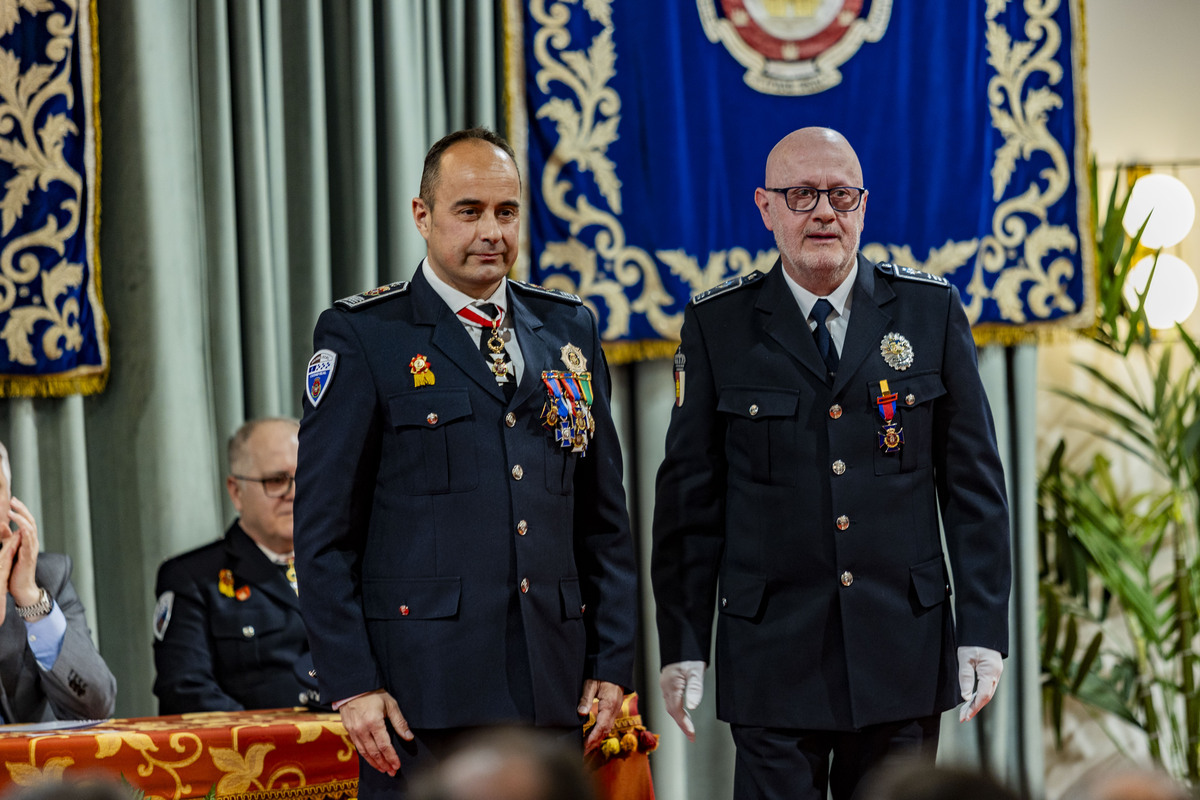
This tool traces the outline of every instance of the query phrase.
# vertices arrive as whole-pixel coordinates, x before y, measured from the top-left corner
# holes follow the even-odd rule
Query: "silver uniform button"
[[[916,400],[915,395],[910,393],[906,395],[905,401],[907,405],[911,406],[915,404]]]
[[[728,602],[727,598],[723,597],[721,600],[721,605],[722,607],[726,607]]]
[[[505,423],[507,427],[511,428],[515,426],[516,422],[516,417],[514,413],[510,412],[505,416]]]
[[[242,631],[244,638],[253,638],[255,634],[255,629],[252,625],[248,625],[243,627]]]
[[[523,477],[523,468],[519,465],[514,465],[511,471],[512,477],[516,480],[520,481]]]
[[[749,414],[752,416],[758,415],[759,407],[757,404],[752,404],[749,408]]]
[[[829,416],[833,419],[839,419],[842,414],[842,408],[839,404],[835,404],[830,407],[829,412]]]
[[[836,522],[838,529],[844,531],[849,527],[850,521],[847,515],[842,515],[837,518]]]
[[[530,583],[527,578],[523,578],[520,584],[520,589],[522,593],[528,593],[530,587]]]
[[[841,475],[845,473],[846,467],[845,463],[840,459],[833,462],[832,466],[832,470],[835,475]]]
[[[518,534],[522,536],[526,534],[528,529],[528,525],[526,520],[520,520],[517,525],[516,529]]]
[[[853,582],[854,578],[851,572],[845,571],[840,575],[840,580],[843,586],[849,587]]]
[[[436,412],[430,412],[427,416],[426,420],[431,426],[437,423],[439,418]]]

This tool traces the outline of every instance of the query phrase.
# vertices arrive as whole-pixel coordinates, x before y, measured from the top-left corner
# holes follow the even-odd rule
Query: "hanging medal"
[[[881,418],[881,427],[878,433],[878,445],[885,454],[898,453],[904,443],[903,431],[896,416],[896,404],[899,393],[889,392],[888,380],[882,380],[880,384],[881,395],[876,398],[877,407]]]
[[[488,365],[498,384],[510,382],[510,365],[506,360],[506,355],[504,351],[504,341],[500,333],[500,324],[503,317],[503,309],[492,324],[491,333],[486,343],[492,362]]]

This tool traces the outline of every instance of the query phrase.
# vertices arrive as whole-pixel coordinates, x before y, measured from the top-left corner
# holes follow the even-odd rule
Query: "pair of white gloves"
[[[957,651],[960,689],[963,698],[967,701],[960,710],[959,719],[964,722],[974,717],[994,696],[1003,668],[1003,661],[1000,652],[982,647],[959,647]],[[665,665],[660,674],[660,687],[668,712],[690,741],[695,741],[695,728],[688,712],[699,706],[703,696],[703,677],[706,663],[702,661],[684,661]]]

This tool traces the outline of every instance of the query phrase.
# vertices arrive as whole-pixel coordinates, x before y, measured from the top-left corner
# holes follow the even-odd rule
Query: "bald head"
[[[843,135],[833,129],[821,127],[807,127],[792,132],[779,141],[771,151],[767,159],[765,179],[767,186],[789,186],[798,184],[790,182],[788,175],[794,172],[797,167],[807,161],[821,160],[841,165],[852,178],[854,186],[862,186],[862,170],[856,153]]]

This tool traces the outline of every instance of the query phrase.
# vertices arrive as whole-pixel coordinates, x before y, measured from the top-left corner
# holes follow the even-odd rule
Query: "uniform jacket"
[[[7,723],[28,723],[54,720],[103,719],[111,715],[115,705],[116,681],[92,641],[82,604],[70,580],[72,560],[64,554],[39,553],[35,572],[37,584],[46,590],[63,612],[67,625],[61,649],[52,669],[48,671],[41,669],[28,645],[26,625],[18,613],[11,594],[4,595],[7,608],[0,634],[0,708]]]
[[[156,610],[154,652],[156,671],[155,690],[161,714],[288,707],[303,704],[308,698],[292,667],[309,650],[297,595],[284,575],[234,520],[224,538],[166,561],[159,569],[155,590],[160,602]],[[221,572],[229,569],[231,580],[222,592]]]
[[[1006,651],[1010,556],[1004,481],[989,407],[978,375],[974,342],[956,290],[941,279],[861,258],[837,377],[830,386],[815,341],[778,264],[765,277],[751,278],[688,305],[682,331],[683,401],[674,408],[657,482],[652,569],[663,663],[709,659],[713,606],[718,608],[716,655],[719,717],[735,724],[840,731],[931,715],[957,703],[956,637],[946,560],[956,576],[957,643]],[[881,380],[895,393],[904,442],[897,454],[879,447]],[[891,367],[881,353],[881,341],[891,332],[907,338],[914,361],[906,370]],[[944,525],[948,553],[939,538],[939,511]]]
[[[610,383],[593,316],[576,298],[509,281],[509,310],[525,366],[513,400],[508,404],[471,336],[418,270],[411,284],[400,284],[359,310],[329,309],[319,317],[313,346],[337,353],[336,367],[317,406],[307,401],[301,425],[295,513],[297,563],[322,698],[332,702],[383,687],[393,695],[410,725],[419,728],[457,727],[518,720],[557,726],[579,725],[576,707],[584,678],[631,686],[636,619],[636,577],[623,488],[621,456],[609,406]],[[560,446],[542,425],[544,370],[565,370],[561,349],[570,343],[581,348],[593,380],[595,432],[584,457]],[[418,354],[427,358],[434,383],[419,386],[409,364]]]

